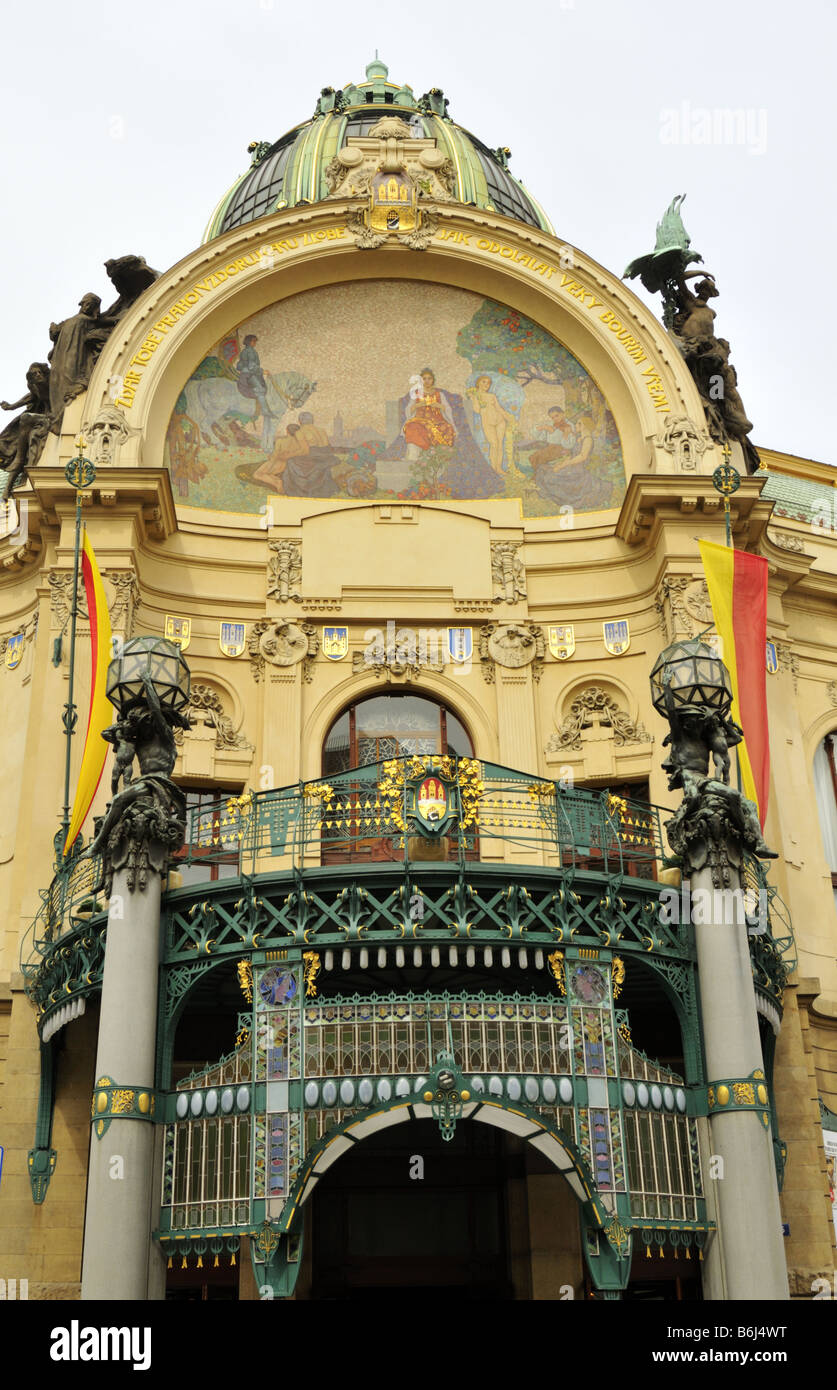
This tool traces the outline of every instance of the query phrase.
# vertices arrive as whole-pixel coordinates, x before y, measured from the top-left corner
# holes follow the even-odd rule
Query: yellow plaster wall
[[[662,423],[636,370],[596,311],[571,294],[557,271],[548,281],[531,277],[477,242],[535,238],[505,223],[461,209],[447,218],[474,238],[468,247],[439,241],[426,254],[389,249],[359,254],[345,237],[305,246],[225,279],[161,334],[126,415],[134,430],[117,467],[101,471],[84,512],[102,571],[133,569],[140,589],[134,632],[161,633],[167,612],[193,619],[188,659],[195,679],[209,678],[220,686],[253,752],[213,765],[218,784],[263,787],[319,775],[322,737],[342,707],[362,694],[414,687],[442,698],[469,728],[479,757],[555,777],[572,774],[594,784],[649,778],[653,802],[673,805],[660,765],[666,727],[651,706],[647,674],[663,644],[685,631],[660,598],[665,577],[701,576],[695,533],[722,540],[723,520],[707,475],[719,460],[709,448],[697,477],[676,476],[656,437]],[[633,484],[622,510],[581,515],[568,530],[547,519],[525,519],[510,501],[382,507],[278,497],[268,530],[254,517],[174,509],[167,473],[159,467],[169,414],[185,379],[225,329],[280,297],[317,285],[386,275],[461,285],[520,308],[562,339],[597,379],[617,419]],[[40,628],[17,671],[2,670],[7,736],[1,750],[6,811],[0,836],[0,893],[7,904],[0,985],[17,978],[19,944],[51,875],[52,846],[64,786],[60,710],[67,693],[66,665],[53,668],[49,571],[71,566],[73,501],[59,470],[72,453],[74,432],[105,401],[108,377],[123,375],[169,304],[236,254],[339,217],[340,207],[266,220],[196,252],[164,275],[127,315],[101,357],[89,391],[65,413],[64,431],[34,472],[30,504],[38,521],[36,549],[0,588],[0,633],[12,633],[37,606]],[[734,516],[737,543],[759,548],[771,560],[770,631],[789,645],[797,664],[768,679],[774,771],[766,836],[782,855],[770,870],[793,916],[802,973],[817,976],[810,995],[837,999],[837,923],[816,815],[810,769],[815,745],[837,720],[828,687],[837,677],[837,543],[827,535],[804,536],[804,556],[770,542],[770,504],[758,501],[758,481],[748,482]],[[93,1014],[68,1027],[56,1123],[59,1163],[43,1208],[32,1208],[23,1164],[34,1133],[38,1043],[32,1011],[16,991],[2,1095],[12,1169],[4,1174],[2,1201],[14,1218],[0,1236],[16,1265],[8,1274],[56,1284],[77,1278],[94,1030]],[[477,658],[469,675],[425,672],[410,685],[352,671],[352,654],[363,650],[366,631],[389,620],[417,627],[473,626],[498,621],[575,624],[576,652],[566,663],[547,656],[539,681],[528,668],[485,679]],[[832,1023],[812,1021],[808,1053],[792,1008],[781,1039],[776,1078],[784,1136],[792,1146],[787,1188],[798,1267],[816,1268],[830,1241],[809,1114],[816,1087],[837,1106]],[[342,663],[316,659],[307,682],[298,666],[255,683],[248,658],[226,659],[217,646],[221,618],[252,623],[263,616],[350,627],[351,655]],[[628,289],[580,253],[575,275],[635,332],[661,376],[673,411],[701,417],[694,384],[666,334]],[[576,693],[593,684],[605,687],[653,739],[619,745],[607,729],[596,729],[580,750],[545,751]],[[280,604],[266,596],[269,541],[285,538],[302,543],[302,600]],[[490,572],[491,540],[520,541],[528,595],[512,605],[495,599]],[[627,616],[631,624],[631,650],[615,658],[603,648],[602,622]],[[530,1212],[551,1209],[546,1176],[530,1176]],[[76,700],[86,710],[86,662],[81,660]],[[554,1273],[536,1273],[532,1287],[552,1288]],[[802,534],[798,524],[778,518],[774,529]],[[93,810],[107,801],[107,775]],[[815,468],[784,457],[784,468]]]

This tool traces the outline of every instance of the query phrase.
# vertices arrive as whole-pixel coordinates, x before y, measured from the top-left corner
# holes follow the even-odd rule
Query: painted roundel
[[[601,971],[592,965],[578,965],[573,974],[574,993],[578,999],[585,1003],[596,1005],[600,1004],[606,999],[608,991],[607,981]]]
[[[297,987],[296,979],[291,971],[278,966],[273,966],[264,972],[259,983],[259,990],[262,998],[267,1005],[278,1005],[290,1003],[296,993]]]

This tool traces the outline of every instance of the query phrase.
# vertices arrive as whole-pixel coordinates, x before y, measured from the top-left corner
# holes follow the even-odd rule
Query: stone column
[[[730,867],[724,889],[719,891],[710,865],[692,871],[689,879],[701,991],[701,1012],[710,1102],[710,1161],[720,1160],[715,1190],[718,1212],[719,1234],[713,1237],[722,1261],[726,1299],[780,1300],[789,1298],[777,1182],[770,1127],[763,1122],[767,1114],[765,1084],[746,925],[737,871]]]
[[[129,889],[127,868],[114,875],[108,922],[95,1076],[81,1298],[144,1301],[148,1295],[150,1218],[154,1164],[154,1130],[152,1110],[157,1020],[157,992],[160,928],[160,875],[152,872],[144,890]]]
[[[789,1296],[766,1086],[739,870],[746,859],[776,857],[764,841],[755,804],[730,785],[731,751],[742,739],[742,729],[731,719],[732,686],[729,674],[716,653],[697,638],[673,643],[660,655],[651,674],[652,702],[671,727],[663,745],[671,748],[664,765],[670,790],[681,789],[684,798],[666,827],[669,843],[681,866],[684,886],[690,893],[689,917],[695,934],[700,990],[701,1025],[706,1059],[709,1144],[707,1184],[714,1182],[718,1226],[711,1243],[704,1292],[712,1300],[786,1300]],[[711,753],[714,775],[708,774]]]
[[[102,858],[103,882],[109,905],[94,1091],[82,1275],[82,1298],[133,1301],[162,1296],[159,1261],[152,1261],[150,1244],[155,1174],[155,1097],[154,1092],[160,938],[161,878],[174,854],[183,844],[186,819],[185,795],[170,779],[177,755],[173,728],[190,729],[189,719],[181,712],[189,697],[189,673],[176,646],[161,639],[143,638],[127,642],[108,670],[108,694],[119,710],[117,721],[103,736],[114,746],[113,798],[98,828],[90,852]],[[133,777],[133,760],[138,761],[140,776]]]

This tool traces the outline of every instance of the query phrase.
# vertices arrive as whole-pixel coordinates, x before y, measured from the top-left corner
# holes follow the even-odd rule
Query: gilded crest
[[[167,639],[179,645],[182,651],[188,650],[191,639],[191,619],[166,615],[164,634]]]
[[[574,627],[570,625],[548,626],[549,651],[558,660],[568,660],[574,653],[575,645]]]

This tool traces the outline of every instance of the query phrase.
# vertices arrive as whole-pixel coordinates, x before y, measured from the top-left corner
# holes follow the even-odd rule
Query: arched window
[[[327,777],[391,758],[427,754],[450,754],[466,757],[474,756],[472,742],[460,720],[442,704],[425,696],[406,692],[374,696],[358,701],[343,712],[330,728],[323,745],[322,776]]]
[[[835,903],[837,908],[837,733],[830,733],[822,741],[816,751],[813,764],[815,792],[825,853],[829,867]]]

